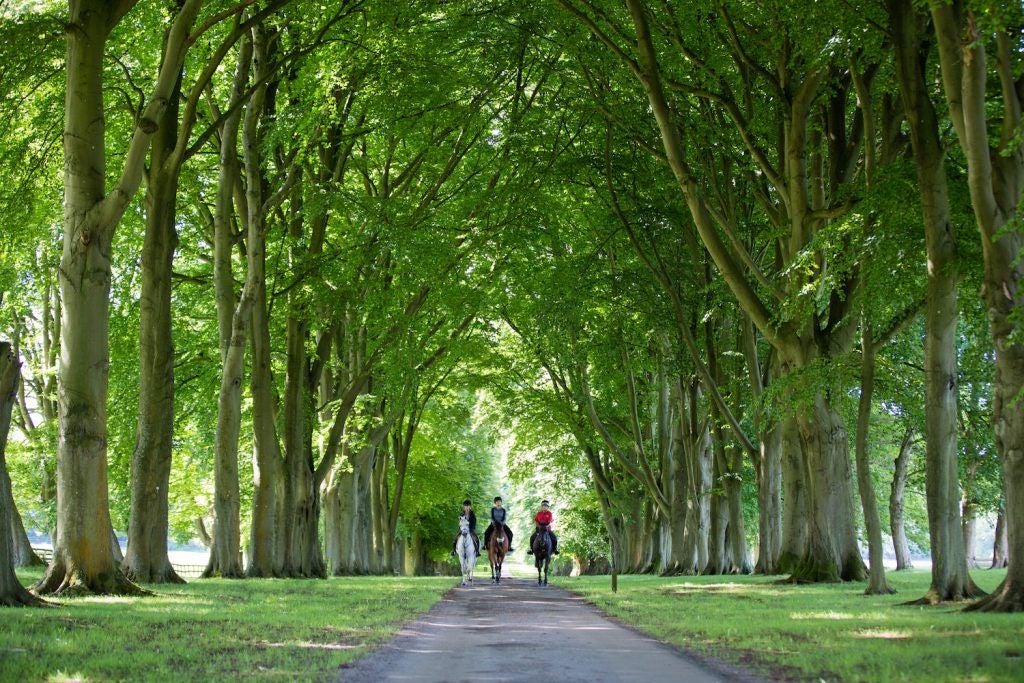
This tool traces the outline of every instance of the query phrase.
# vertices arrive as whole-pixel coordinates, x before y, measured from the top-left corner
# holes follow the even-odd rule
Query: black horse
[[[547,525],[543,525],[532,541],[532,547],[535,563],[538,573],[538,585],[545,586],[548,584],[548,572],[551,558],[552,548],[552,541],[548,530]]]

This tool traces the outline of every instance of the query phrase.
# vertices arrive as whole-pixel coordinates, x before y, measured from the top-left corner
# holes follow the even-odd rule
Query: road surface
[[[486,576],[471,587],[453,589],[425,615],[403,628],[391,641],[365,657],[341,669],[339,681],[346,683],[406,682],[521,681],[561,683],[615,681],[651,683],[682,681],[697,683],[758,680],[743,672],[714,664],[714,671],[676,650],[613,621],[575,595],[551,585],[540,589],[534,579],[505,578],[495,587]]]

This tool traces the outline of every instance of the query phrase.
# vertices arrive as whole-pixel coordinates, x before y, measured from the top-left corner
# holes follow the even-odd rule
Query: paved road
[[[395,638],[374,652],[341,670],[340,681],[347,683],[365,683],[409,681],[519,681],[568,683],[573,682],[625,681],[649,683],[680,681],[699,683],[732,680],[753,681],[751,677],[724,668],[714,673],[676,650],[608,619],[577,596],[554,586],[538,588],[535,580],[504,578],[500,586],[490,586],[489,578],[479,579],[474,587],[454,589],[421,618],[403,628]]]

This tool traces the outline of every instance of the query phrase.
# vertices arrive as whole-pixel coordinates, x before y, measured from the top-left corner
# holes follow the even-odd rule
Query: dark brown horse
[[[502,565],[509,548],[509,539],[505,533],[503,524],[495,524],[493,528],[487,549],[491,569],[492,579],[492,583],[499,584],[502,572]]]
[[[551,558],[552,546],[552,541],[546,525],[543,525],[533,538],[531,546],[534,555],[535,565],[538,571],[538,585],[545,586],[548,584],[548,572]]]

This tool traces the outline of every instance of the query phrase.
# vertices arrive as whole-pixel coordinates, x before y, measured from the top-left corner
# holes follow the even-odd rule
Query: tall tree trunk
[[[246,245],[253,286],[253,304],[251,314],[251,341],[252,361],[250,387],[253,403],[252,409],[254,442],[253,446],[254,484],[249,560],[246,575],[250,577],[272,577],[277,575],[283,563],[277,554],[280,525],[278,519],[279,505],[278,494],[282,484],[282,463],[276,427],[277,400],[271,366],[271,347],[266,289],[265,256],[265,239],[262,220],[249,219],[249,238]],[[259,203],[258,196],[249,199],[249,207]],[[250,176],[249,184],[255,180]]]
[[[778,569],[781,573],[792,572],[800,558],[805,554],[807,541],[807,491],[806,476],[802,466],[803,456],[795,417],[785,418],[781,426],[783,477],[782,538]]]
[[[336,472],[327,495],[330,501],[326,532],[330,572],[336,576],[369,574],[371,570],[370,558],[373,538],[373,529],[370,509],[371,505],[370,485],[375,448],[366,446],[352,456],[352,471]]]
[[[729,449],[733,454],[731,458],[730,470],[724,482],[728,513],[728,529],[727,540],[730,562],[729,573],[749,574],[753,571],[753,567],[746,541],[745,524],[743,516],[742,486],[743,480],[739,473],[742,456],[742,450],[733,446]]]
[[[16,389],[20,374],[20,362],[13,352],[10,343],[0,341],[0,606],[17,606],[22,605],[33,606],[45,604],[40,599],[26,590],[19,581],[14,570],[14,551],[12,535],[6,531],[12,528],[12,516],[16,514],[5,457],[6,446],[11,417],[15,401]]]
[[[290,310],[287,326],[287,355],[284,416],[285,444],[283,528],[285,534],[283,575],[292,577],[325,578],[326,570],[320,543],[319,523],[320,515],[320,495],[313,459],[312,433],[310,427],[316,401],[316,384],[309,376],[309,365],[305,348],[307,340],[307,323],[294,312]]]
[[[18,511],[14,501],[12,487],[5,467],[0,475],[8,478],[6,488],[9,498],[7,505],[10,512],[10,529],[14,566],[24,567],[29,566],[43,566],[47,564],[34,552],[26,532],[21,516]]]
[[[246,182],[247,233],[246,248],[247,271],[246,286],[251,286],[253,301],[250,317],[252,360],[250,387],[253,403],[253,454],[255,478],[247,577],[270,577],[278,574],[284,562],[278,557],[279,507],[278,493],[282,485],[282,459],[276,427],[277,399],[271,365],[270,316],[267,299],[266,258],[267,209],[264,194],[265,181],[261,148],[263,140],[261,121],[264,115],[273,115],[272,101],[267,99],[270,51],[267,36],[261,24],[255,24],[251,32],[253,43],[253,79],[258,85],[246,110],[243,127],[242,140]]]
[[[251,292],[244,290],[235,312],[230,340],[223,364],[218,403],[218,411],[215,435],[214,488],[214,511],[215,517],[210,556],[203,577],[241,578],[243,574],[241,552],[239,471],[238,466],[238,443],[241,421],[241,398],[248,312],[252,304]]]
[[[971,458],[965,468],[961,505],[962,530],[966,561],[969,569],[977,569],[980,565],[975,554],[976,529],[978,516],[975,489],[978,464],[978,459]]]
[[[904,510],[904,503],[905,491],[908,475],[908,468],[913,442],[913,429],[907,429],[900,446],[899,452],[895,462],[889,500],[890,530],[893,541],[896,559],[896,571],[913,568],[905,527]]]
[[[758,559],[754,569],[757,574],[771,575],[783,573],[779,563],[782,546],[782,430],[781,424],[775,424],[767,432],[759,430],[760,455],[756,470],[758,489],[759,535],[758,542]]]
[[[804,459],[804,473],[806,477],[808,507],[806,548],[791,577],[794,582],[826,582],[844,580],[865,580],[866,569],[860,555],[853,526],[853,504],[851,487],[842,482],[850,482],[847,436],[841,417],[824,396],[818,395],[811,405],[798,408],[797,419]]]
[[[689,469],[695,443],[689,431],[689,415],[685,410],[686,402],[681,393],[681,385],[677,380],[671,390],[672,401],[680,408],[673,415],[670,427],[675,446],[662,468],[663,488],[669,503],[669,515],[664,524],[666,547],[662,551],[664,559],[661,574],[666,575],[693,574],[696,570],[696,545],[687,531],[687,520],[694,502],[690,495],[689,484]]]
[[[246,575],[250,577],[272,577],[278,575],[284,560],[278,556],[278,535],[281,531],[278,516],[280,505],[278,495],[282,487],[282,463],[275,421],[277,403],[271,366],[271,350],[265,280],[265,247],[263,236],[251,234],[247,246],[248,254],[256,269],[254,299],[251,318],[252,334],[251,344],[252,358],[250,389],[253,400],[252,412],[254,441],[253,448],[254,484],[249,559]]]
[[[925,62],[927,55],[918,32],[919,21],[910,3],[888,0],[887,5],[895,41],[897,72],[909,126],[916,165],[924,222],[928,268],[925,332],[926,492],[932,562],[932,582],[921,603],[931,603],[963,599],[980,593],[968,574],[960,519],[957,441],[957,366],[956,345],[958,269],[955,240],[949,210],[947,184],[936,115],[928,94],[925,78]]]
[[[870,468],[869,435],[872,406],[875,370],[874,341],[866,303],[861,317],[862,333],[862,352],[861,381],[855,449],[858,489],[861,500],[869,546],[869,583],[865,593],[870,595],[889,594],[895,592],[887,583],[885,575],[882,533]]]
[[[296,288],[290,295],[286,331],[286,366],[284,412],[284,489],[282,505],[283,559],[282,575],[291,577],[326,578],[326,568],[320,543],[320,483],[314,462],[311,426],[315,418],[318,386],[327,393],[330,377],[324,370],[334,334],[331,330],[323,330],[317,339],[318,355],[314,360],[319,370],[313,370],[306,347],[309,337],[309,318],[311,313],[300,290]],[[314,258],[321,253],[327,221],[324,216],[313,221],[308,249],[304,249],[302,212],[297,209],[301,206],[302,183],[298,183],[294,193],[295,214],[289,225],[289,235],[292,242],[289,254],[292,269],[299,272],[306,256]]]
[[[778,562],[781,551],[782,527],[782,432],[781,425],[768,423],[768,419],[762,411],[754,416],[759,440],[759,451],[753,459],[758,491],[759,532],[758,537],[758,559],[754,569],[755,573],[770,575],[780,573]],[[755,402],[759,401],[764,391],[764,380],[758,355],[755,329],[747,315],[741,315],[742,332],[741,341],[751,391]]]
[[[1019,27],[999,25],[1002,20],[993,9],[987,17],[975,17],[974,8],[959,0],[949,3],[929,2],[938,40],[942,79],[949,113],[967,161],[968,185],[984,254],[984,285],[983,290],[995,352],[995,387],[993,399],[993,423],[996,447],[1001,456],[1007,527],[1008,568],[1005,580],[988,596],[968,609],[1004,612],[1024,612],[1024,401],[1019,400],[1024,387],[1024,345],[1016,337],[1020,333],[1019,312],[1024,306],[1024,265],[1019,257],[1024,245],[1024,233],[1017,219],[1024,185],[1024,144],[1019,135],[1024,105],[1024,89],[1020,82]],[[986,49],[994,34],[997,59],[991,64],[999,80],[999,88],[987,86],[989,64]],[[1001,117],[998,127],[987,117],[998,112]],[[989,139],[990,132],[999,129],[999,141]]]
[[[173,256],[177,245],[176,206],[180,165],[173,158],[177,140],[181,81],[179,76],[151,145],[150,175],[147,185],[146,228],[141,259],[140,333],[139,356],[139,409],[135,444],[132,456],[130,477],[131,505],[128,529],[128,547],[121,567],[130,578],[145,583],[184,583],[172,568],[168,555],[169,502],[168,493],[174,424],[174,355],[171,305]]]
[[[0,503],[7,506],[10,522],[9,529],[14,566],[42,566],[46,564],[33,550],[13,497],[13,489],[7,469],[4,465],[0,470],[0,477],[6,478],[6,488],[1,490],[6,490],[7,500]],[[35,436],[37,427],[33,423],[26,399],[24,380],[20,373],[20,364],[15,382],[14,395],[9,397],[22,415],[22,429],[30,440]],[[3,353],[9,353],[15,360],[20,358],[19,345],[20,325],[16,324],[14,344]],[[4,294],[0,291],[0,305]],[[9,394],[4,394],[3,400],[7,400]],[[0,534],[4,528],[0,526]]]
[[[108,507],[106,402],[108,386],[111,249],[115,229],[142,180],[143,163],[153,133],[175,83],[189,43],[187,39],[201,4],[200,0],[187,0],[173,22],[152,97],[137,122],[125,158],[124,167],[115,188],[107,193],[103,91],[104,48],[110,32],[135,2],[111,4],[102,0],[78,0],[71,3],[67,32],[64,152],[65,157],[64,234],[59,278],[63,313],[58,389],[58,445],[57,526],[53,561],[35,589],[41,593],[139,593],[139,589],[117,567],[108,542],[111,527]]]
[[[1002,505],[997,514],[995,529],[993,548],[993,557],[990,569],[1007,568],[1008,553],[1007,544],[1008,542],[1005,515],[1005,510]]]
[[[232,263],[234,210],[233,203],[235,183],[238,177],[237,137],[242,111],[240,105],[248,81],[252,55],[252,41],[246,39],[241,42],[228,108],[234,112],[226,117],[222,128],[218,183],[214,215],[214,279],[222,368],[215,438],[214,483],[214,526],[212,534],[209,561],[203,575],[238,578],[243,576],[240,553],[240,499],[238,475],[238,441],[241,417],[241,397],[246,336],[253,294],[251,288],[245,288],[236,304]]]
[[[388,518],[387,491],[387,474],[390,455],[385,445],[381,445],[381,450],[371,476],[371,511],[373,531],[373,545],[372,572],[378,574],[394,574],[391,562],[394,540],[388,533],[387,522]]]
[[[727,471],[721,427],[715,426],[713,430],[712,444],[714,460],[713,479],[715,486],[710,502],[709,555],[708,561],[700,573],[707,575],[730,573],[728,548],[726,543],[729,517],[728,502],[725,494],[724,479]]]

